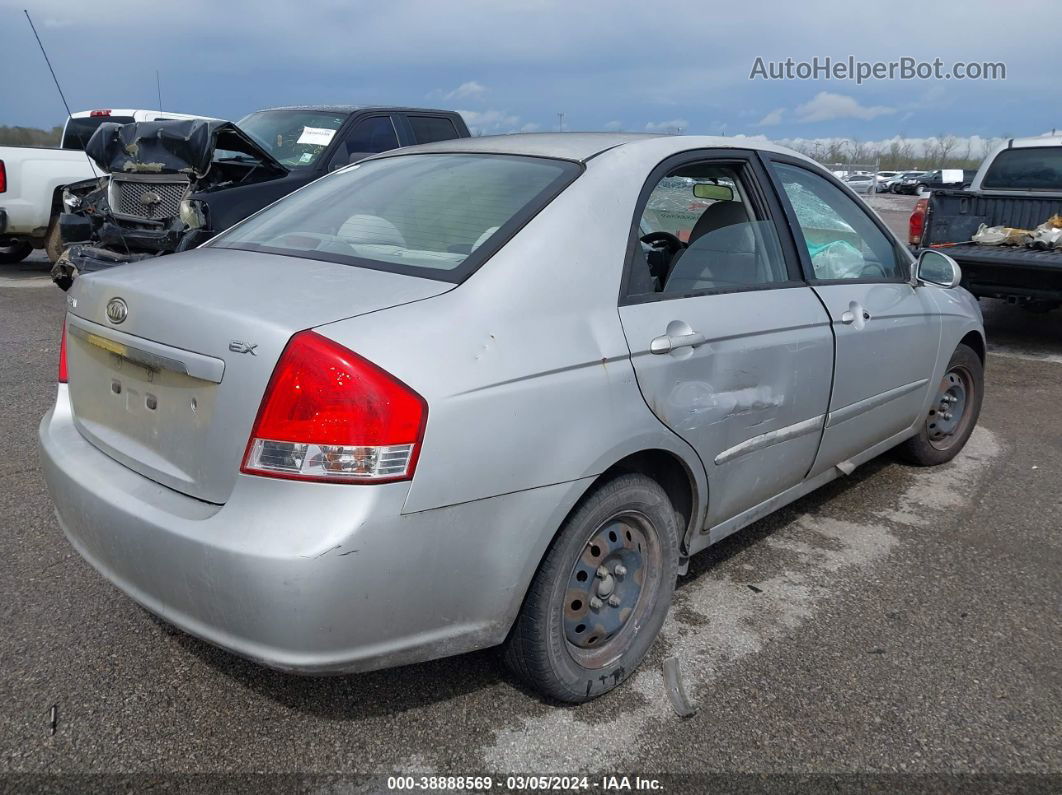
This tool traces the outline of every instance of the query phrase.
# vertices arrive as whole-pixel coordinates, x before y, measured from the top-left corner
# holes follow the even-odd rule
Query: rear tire
[[[624,474],[598,487],[581,502],[565,522],[540,565],[504,647],[504,662],[521,680],[548,697],[570,703],[586,702],[611,690],[628,678],[642,661],[659,632],[671,602],[677,576],[680,532],[675,512],[664,490],[653,480],[641,474]]]
[[[23,241],[10,241],[6,244],[0,244],[0,264],[15,264],[23,260],[31,254],[33,248],[30,243]]]
[[[976,426],[982,404],[984,387],[983,365],[978,355],[968,346],[960,344],[953,354],[944,376],[936,389],[936,395],[918,434],[897,447],[900,457],[909,463],[920,466],[932,466],[950,461],[962,450]]]

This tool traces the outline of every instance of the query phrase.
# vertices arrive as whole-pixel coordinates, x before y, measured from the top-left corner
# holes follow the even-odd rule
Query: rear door
[[[911,285],[909,257],[869,209],[832,180],[792,158],[766,158],[788,214],[808,281],[827,309],[836,342],[836,364],[827,424],[812,476],[858,454],[913,425],[925,404],[939,345],[941,325],[938,312],[927,292]]]
[[[642,396],[659,419],[693,446],[705,464],[710,490],[708,525],[718,524],[802,481],[814,460],[828,402],[833,363],[833,343],[827,314],[811,289],[800,278],[792,245],[777,234],[775,223],[782,209],[763,187],[765,176],[759,163],[747,154],[705,150],[665,160],[648,179],[639,202],[619,311]],[[656,249],[638,239],[655,241]]]

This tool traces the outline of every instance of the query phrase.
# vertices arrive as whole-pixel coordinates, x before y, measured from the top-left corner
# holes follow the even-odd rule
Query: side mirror
[[[918,281],[936,285],[947,288],[953,288],[960,285],[962,276],[961,269],[957,262],[949,256],[935,250],[928,249],[921,252],[915,265],[915,276]]]

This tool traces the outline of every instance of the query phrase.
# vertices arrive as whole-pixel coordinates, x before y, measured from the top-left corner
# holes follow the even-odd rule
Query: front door
[[[642,241],[630,263],[619,312],[642,395],[657,417],[695,448],[706,468],[709,486],[708,526],[720,523],[802,481],[814,460],[827,410],[833,363],[833,342],[827,314],[812,290],[799,278],[791,243],[780,241],[774,222],[782,210],[763,186],[763,171],[758,162],[729,153],[691,153],[663,162],[650,178],[651,189],[640,202],[638,234]]]
[[[769,164],[788,205],[799,246],[803,246],[809,282],[829,313],[836,344],[836,364],[827,424],[812,476],[832,467],[909,428],[920,417],[925,404],[940,340],[940,318],[928,295],[910,284],[910,259],[859,200],[831,181],[799,164],[778,159]]]

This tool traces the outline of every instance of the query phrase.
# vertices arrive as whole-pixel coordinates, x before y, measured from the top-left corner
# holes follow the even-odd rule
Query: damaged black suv
[[[192,248],[267,205],[323,175],[375,153],[409,145],[470,136],[468,128],[457,112],[416,108],[335,106],[278,107],[255,112],[236,123],[211,120],[164,121],[101,125],[84,148],[106,176],[67,186],[63,195],[64,210],[59,221],[64,251],[52,270],[53,279],[65,290],[78,273],[95,271],[128,262]]]

